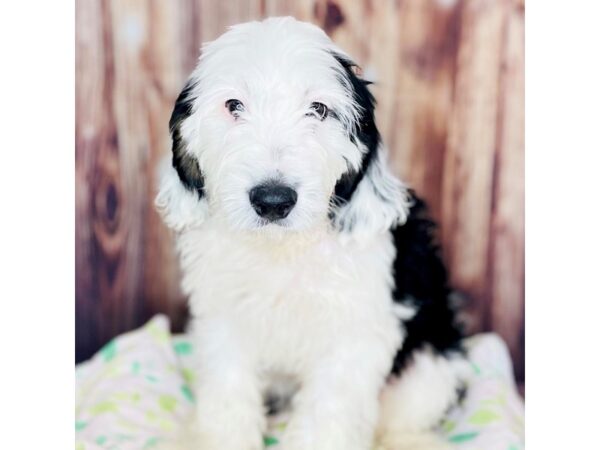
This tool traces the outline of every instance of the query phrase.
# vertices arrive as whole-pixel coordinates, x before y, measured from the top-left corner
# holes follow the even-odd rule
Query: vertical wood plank
[[[112,112],[115,123],[114,148],[107,158],[114,171],[109,185],[100,187],[99,196],[110,195],[110,190],[115,189],[114,206],[115,214],[119,219],[111,233],[104,233],[100,226],[97,233],[103,246],[115,237],[120,239],[110,242],[115,274],[120,283],[111,285],[108,279],[104,281],[110,293],[110,301],[106,304],[105,314],[111,319],[113,331],[127,329],[136,317],[141,317],[143,294],[143,258],[144,254],[143,237],[145,226],[145,186],[147,178],[145,167],[148,155],[148,127],[145,120],[147,104],[144,89],[147,85],[147,74],[143,67],[143,47],[149,32],[147,4],[144,0],[113,0],[104,3],[109,17],[114,70],[106,72],[112,76],[112,90],[106,93],[112,98]]]
[[[489,236],[492,200],[492,185],[497,132],[499,72],[501,61],[503,37],[503,26],[506,15],[506,3],[487,0],[467,0],[462,4],[461,25],[452,108],[448,134],[442,195],[442,208],[441,227],[445,253],[450,265],[453,284],[470,297],[471,330],[477,332],[485,329],[484,321],[490,301],[487,272]]]
[[[458,43],[459,9],[451,5],[446,5],[434,0],[401,2],[395,25],[398,30],[397,47],[380,53],[378,46],[373,48],[372,53],[378,57],[377,62],[387,76],[382,81],[379,95],[381,106],[380,122],[392,154],[394,167],[397,173],[426,199],[435,220],[441,219],[441,193],[449,118],[451,114],[454,73]],[[381,35],[380,41],[385,41],[388,30]],[[395,63],[389,60],[390,56],[396,54]]]
[[[189,72],[188,66],[195,64],[197,49],[190,45],[180,46],[181,34],[179,30],[183,28],[193,37],[196,33],[194,22],[181,12],[176,3],[166,0],[161,0],[148,3],[148,36],[140,51],[140,70],[144,72],[145,82],[141,93],[145,100],[144,110],[134,112],[141,115],[146,124],[148,152],[144,167],[146,178],[143,197],[145,204],[143,246],[144,250],[143,269],[143,314],[139,321],[144,321],[159,312],[168,314],[171,319],[173,330],[182,331],[184,324],[186,303],[179,287],[180,274],[172,236],[162,222],[154,206],[154,199],[159,180],[157,168],[164,157],[169,158],[171,143],[168,128],[168,122],[174,102]],[[194,56],[190,57],[190,51]]]
[[[103,41],[103,22],[99,3],[92,0],[81,0],[76,9],[76,131],[75,135],[76,147],[75,163],[76,197],[75,251],[76,265],[75,289],[76,295],[76,356],[78,360],[89,356],[91,349],[97,347],[97,341],[101,332],[101,326],[94,318],[99,316],[101,300],[95,281],[95,263],[96,255],[93,237],[91,202],[93,191],[92,179],[94,175],[95,161],[103,140],[104,123],[107,115],[104,97],[104,71],[98,68],[104,64],[105,52]]]
[[[487,327],[499,333],[507,343],[513,359],[517,380],[524,380],[524,278],[525,274],[524,257],[524,85],[524,14],[522,5],[515,1],[505,24],[503,58],[500,76],[500,106],[498,143],[496,157],[496,182],[494,188],[494,202],[492,211],[490,260],[489,258],[491,308]]]
[[[200,17],[202,43],[214,40],[224,32],[231,26],[240,23],[260,19],[264,9],[263,0],[235,0],[223,1],[201,0]]]
[[[306,21],[315,22],[315,8],[318,3],[322,3],[321,0],[264,0],[264,11],[262,15],[266,17],[285,16],[292,16],[299,20]]]
[[[182,77],[187,78],[194,68],[197,62],[199,56],[202,40],[201,17],[201,0],[180,0],[177,4],[173,6],[177,13],[176,32],[178,32],[178,41],[175,48],[179,49],[181,60]]]

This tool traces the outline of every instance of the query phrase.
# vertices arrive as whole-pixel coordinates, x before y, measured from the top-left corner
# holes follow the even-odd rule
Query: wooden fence
[[[469,325],[472,332],[492,330],[502,335],[510,347],[518,380],[524,377],[524,1],[520,0],[279,0],[77,0],[76,9],[76,360],[87,358],[112,336],[138,326],[158,311],[170,315],[175,330],[182,330],[186,306],[178,287],[178,269],[170,238],[153,208],[157,162],[170,148],[167,125],[173,102],[198,58],[200,42],[214,39],[231,24],[273,15],[289,15],[318,24],[362,65],[365,75],[378,81],[373,89],[379,103],[377,117],[385,141],[390,148],[394,169],[429,201],[433,215],[440,222],[443,249],[456,289],[468,301]]]

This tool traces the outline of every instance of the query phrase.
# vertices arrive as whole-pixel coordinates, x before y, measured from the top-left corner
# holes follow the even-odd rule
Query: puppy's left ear
[[[336,184],[331,214],[333,225],[339,232],[357,237],[371,235],[384,232],[398,224],[403,224],[406,220],[411,202],[408,190],[402,182],[392,174],[388,166],[385,149],[382,145],[374,116],[375,100],[368,88],[369,82],[363,80],[356,75],[356,65],[344,56],[334,55],[340,66],[345,86],[352,91],[353,101],[356,107],[356,118],[349,131],[350,140],[362,154],[362,160],[359,167],[349,167]]]
[[[379,148],[376,155],[369,162],[360,180],[349,195],[348,200],[344,200],[344,195],[335,196],[332,212],[332,220],[335,229],[342,233],[358,237],[368,236],[384,232],[406,221],[411,203],[409,192],[405,185],[389,171],[383,150]],[[356,172],[351,171],[348,178],[356,177]]]
[[[194,92],[196,88],[195,83],[190,80],[177,98],[169,124],[172,141],[172,154],[169,159],[171,164],[165,161],[160,168],[159,178],[160,182],[159,191],[155,201],[156,206],[166,224],[171,228],[180,231],[185,228],[201,224],[204,220],[208,212],[208,205],[205,197],[204,186],[204,177],[200,168],[198,158],[190,150],[183,128],[185,122],[193,113]]]

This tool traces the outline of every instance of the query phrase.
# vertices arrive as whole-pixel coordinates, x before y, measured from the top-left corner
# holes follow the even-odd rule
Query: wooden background
[[[374,91],[379,103],[378,120],[385,142],[389,145],[395,170],[429,201],[434,216],[440,223],[444,254],[450,267],[454,285],[467,302],[470,332],[493,330],[503,336],[510,348],[518,381],[524,378],[524,0],[287,0],[77,0],[76,13],[76,360],[87,358],[114,335],[139,326],[156,312],[170,315],[175,330],[182,330],[186,306],[178,287],[178,270],[169,235],[153,208],[156,162],[171,148],[167,126],[174,100],[195,64],[201,42],[214,39],[231,24],[272,15],[289,15],[317,23],[361,64],[367,77],[377,80]]]

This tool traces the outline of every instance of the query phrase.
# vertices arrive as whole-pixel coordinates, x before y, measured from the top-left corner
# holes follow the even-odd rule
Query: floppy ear
[[[204,178],[199,165],[197,157],[189,151],[187,142],[182,132],[182,124],[193,114],[193,107],[195,83],[189,80],[185,87],[178,97],[170,119],[169,126],[172,142],[172,151],[170,167],[165,160],[159,170],[160,187],[155,202],[157,208],[166,224],[177,231],[200,224],[206,216],[208,209],[204,191]]]
[[[349,131],[351,141],[362,153],[362,160],[359,168],[350,167],[337,182],[335,189],[331,216],[334,227],[343,233],[357,237],[383,232],[398,224],[405,223],[411,202],[407,189],[399,179],[392,174],[388,167],[386,156],[375,121],[374,113],[376,101],[368,89],[369,82],[362,80],[355,73],[357,66],[346,57],[333,54],[339,64],[344,84],[351,91],[357,110],[356,118]]]

